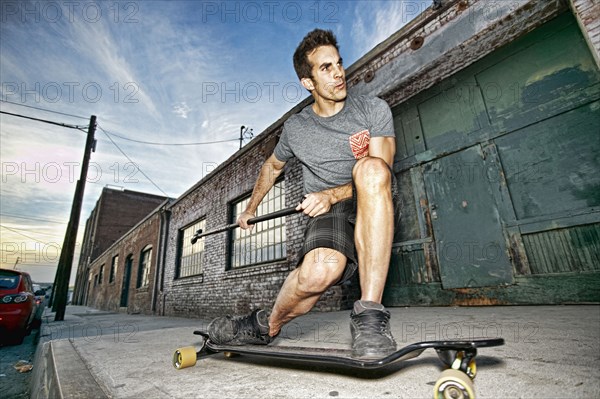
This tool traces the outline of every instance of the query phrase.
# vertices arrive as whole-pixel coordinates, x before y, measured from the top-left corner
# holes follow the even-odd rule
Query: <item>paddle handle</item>
[[[290,207],[268,214],[252,218],[248,220],[248,224],[251,225],[289,215],[299,212],[295,207]],[[216,234],[237,228],[240,226],[236,223],[234,223],[206,232],[204,232],[200,229],[195,233],[191,240],[192,244],[193,244],[199,239],[207,236]]]

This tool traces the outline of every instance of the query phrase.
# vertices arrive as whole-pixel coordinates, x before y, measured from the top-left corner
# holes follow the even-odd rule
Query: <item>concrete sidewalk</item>
[[[202,360],[194,367],[176,371],[171,363],[175,348],[198,344],[198,337],[192,334],[193,330],[207,325],[208,320],[156,317],[108,313],[82,307],[68,307],[65,322],[50,322],[43,325],[41,342],[36,355],[32,389],[32,398],[57,397],[182,398],[430,398],[436,381],[442,368],[435,352],[428,349],[419,358],[376,371],[359,371],[343,368],[246,357],[226,359],[220,354]],[[478,357],[478,373],[475,383],[477,398],[600,398],[600,306],[577,306],[442,308],[392,308],[392,329],[399,346],[426,340],[500,336],[506,340],[506,346],[480,349]],[[290,323],[276,342],[306,346],[348,346],[350,342],[348,323],[349,311],[327,313],[311,313]]]

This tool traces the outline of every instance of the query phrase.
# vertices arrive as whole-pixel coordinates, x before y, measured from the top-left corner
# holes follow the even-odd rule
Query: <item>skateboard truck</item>
[[[476,368],[474,360],[478,350],[475,347],[459,351],[451,350],[436,349],[438,356],[443,363],[450,368],[461,371],[468,375],[472,379],[474,379],[476,374]]]
[[[443,371],[434,386],[434,399],[471,399],[475,398],[474,384],[473,381],[477,372],[475,357],[477,353],[476,347],[459,350],[452,350],[436,349],[438,356],[449,368]]]

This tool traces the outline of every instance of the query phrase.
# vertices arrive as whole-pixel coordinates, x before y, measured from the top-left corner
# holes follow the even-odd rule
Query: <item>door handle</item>
[[[431,212],[431,217],[433,220],[437,220],[438,216],[437,213],[437,208],[436,204],[433,204],[433,202],[430,206]]]

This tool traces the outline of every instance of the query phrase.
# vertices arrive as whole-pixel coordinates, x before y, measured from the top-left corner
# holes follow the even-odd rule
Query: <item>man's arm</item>
[[[265,162],[262,166],[251,196],[245,211],[239,215],[237,222],[240,227],[246,230],[252,226],[246,223],[249,219],[255,217],[256,211],[261,201],[273,186],[277,178],[282,172],[286,162],[280,161],[272,154]]]
[[[392,169],[393,167],[394,158],[396,150],[395,137],[375,137],[370,139],[369,148],[369,156],[383,159]]]
[[[296,209],[300,211],[301,210],[310,217],[314,217],[328,212],[333,204],[352,197],[352,182],[329,189],[314,193],[307,194],[302,202]]]

